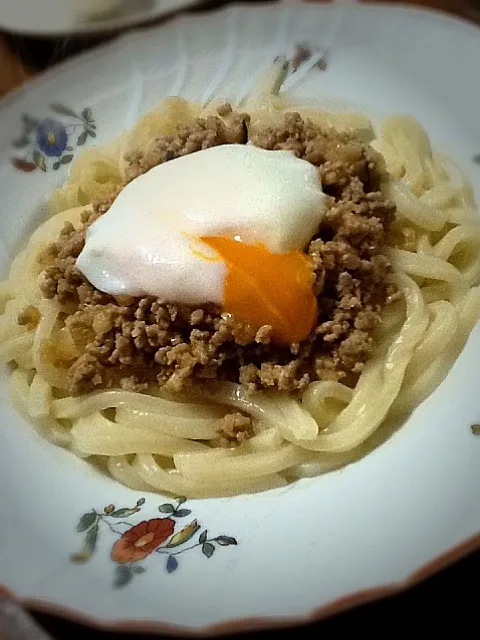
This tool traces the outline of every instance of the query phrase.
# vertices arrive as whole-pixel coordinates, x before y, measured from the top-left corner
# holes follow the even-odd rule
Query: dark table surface
[[[471,629],[468,634],[473,638],[479,637],[478,615],[479,601],[480,551],[470,555],[418,585],[395,596],[356,608],[325,620],[293,629],[275,631],[276,635],[283,634],[289,637],[298,634],[304,637],[335,637],[366,632],[374,637],[387,636],[396,631],[411,635],[427,633],[429,637],[448,628],[457,637],[467,637],[467,629]],[[85,39],[73,41],[51,41],[0,34],[0,96],[7,93],[18,85],[28,81],[29,77],[59,60],[97,44],[98,40]],[[10,631],[2,630],[2,615],[0,607],[0,640],[61,640],[77,637],[92,640],[131,640],[139,636],[134,634],[114,634],[92,629],[42,613],[31,612],[32,618],[21,620],[19,624],[5,627]],[[422,5],[464,16],[474,17],[468,4],[475,5],[473,1],[465,3],[455,0],[404,0],[404,4]],[[240,634],[238,638],[263,638],[269,631]],[[227,3],[223,0],[213,0],[205,3],[206,9]]]

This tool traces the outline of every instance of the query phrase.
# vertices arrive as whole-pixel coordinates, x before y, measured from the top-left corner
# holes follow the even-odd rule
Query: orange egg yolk
[[[282,254],[272,253],[263,245],[250,245],[225,237],[201,237],[200,240],[215,250],[227,266],[228,270],[224,285],[223,296],[223,310],[256,329],[269,324],[272,328],[271,340],[276,344],[283,345],[300,342],[308,337],[317,319],[317,301],[313,291],[314,277],[313,267],[310,258],[301,251],[292,251]]]

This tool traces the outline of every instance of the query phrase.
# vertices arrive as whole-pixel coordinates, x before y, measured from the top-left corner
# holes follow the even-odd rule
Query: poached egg
[[[232,259],[237,266],[241,263],[240,277],[255,280],[254,273],[267,273],[270,262],[272,283],[276,277],[278,293],[288,287],[312,288],[313,276],[307,257],[301,252],[318,228],[326,208],[326,200],[316,168],[288,151],[269,151],[250,145],[231,144],[213,147],[177,158],[155,167],[135,179],[122,190],[107,212],[88,227],[85,245],[77,260],[77,267],[96,288],[111,295],[154,296],[162,301],[199,305],[210,302],[221,304],[229,312],[235,292],[232,283]],[[245,288],[241,282],[236,289]]]

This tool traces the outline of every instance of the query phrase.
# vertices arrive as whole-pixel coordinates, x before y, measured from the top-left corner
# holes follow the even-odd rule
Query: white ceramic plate
[[[40,440],[10,407],[4,379],[0,388],[1,423],[0,472],[0,583],[27,604],[107,627],[216,632],[273,624],[291,623],[312,619],[410,584],[480,544],[480,438],[473,436],[469,425],[479,422],[480,334],[477,327],[450,375],[398,433],[363,460],[343,470],[260,495],[184,503],[174,515],[160,495],[135,493],[98,474],[85,462]],[[189,99],[205,99],[215,95],[238,100],[278,54],[288,53],[301,40],[320,47],[330,40],[330,56],[327,71],[313,69],[291,92],[292,98],[364,110],[375,117],[400,112],[413,114],[423,122],[436,144],[460,162],[477,187],[480,183],[480,167],[471,160],[480,149],[480,86],[474,82],[480,51],[480,30],[458,20],[404,7],[355,6],[346,14],[333,42],[330,34],[336,18],[329,6],[296,5],[288,7],[231,8],[206,17],[182,17],[167,28],[142,31],[55,68],[1,103],[0,128],[2,213],[0,219],[1,266],[4,270],[26,233],[40,221],[44,199],[67,177],[67,164],[53,171],[53,158],[46,158],[44,170],[31,170],[37,122],[50,116],[68,126],[70,155],[76,154],[86,108],[96,124],[96,139],[89,138],[85,145],[104,144],[167,95],[178,93]],[[154,553],[133,564],[133,573],[120,569],[115,559],[131,552],[134,540],[112,548],[126,528],[121,522],[134,523],[167,516],[174,520],[175,532],[195,519],[201,527],[190,541],[168,552]],[[71,561],[85,546],[96,549],[87,563]],[[12,147],[12,138],[21,138],[26,129],[31,143],[22,149]],[[151,524],[160,539],[173,524]]]
[[[117,11],[104,15],[100,15],[90,20],[82,19],[78,12],[73,9],[75,5],[80,5],[83,0],[69,0],[2,0],[2,5],[0,11],[0,28],[11,32],[43,37],[87,35],[120,29],[159,19],[169,14],[199,3],[199,0],[123,0]],[[88,0],[89,4],[93,4],[92,0]]]

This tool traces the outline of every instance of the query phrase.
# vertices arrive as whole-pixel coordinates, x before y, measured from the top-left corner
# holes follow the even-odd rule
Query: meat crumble
[[[76,348],[67,357],[69,392],[78,394],[101,388],[122,388],[144,392],[158,384],[171,392],[179,392],[197,383],[219,380],[239,382],[250,392],[267,388],[288,392],[300,391],[314,380],[342,380],[353,384],[372,350],[372,332],[380,323],[380,311],[395,295],[395,290],[388,282],[389,264],[382,251],[386,234],[395,217],[394,205],[383,198],[379,190],[385,171],[383,160],[373,149],[350,136],[316,126],[296,113],[287,114],[281,126],[264,129],[249,135],[249,115],[234,113],[227,104],[219,110],[219,115],[200,119],[174,136],[159,136],[147,149],[128,155],[127,159],[126,183],[155,166],[180,156],[218,145],[249,142],[269,150],[286,149],[316,166],[324,191],[328,196],[328,208],[318,231],[305,250],[312,259],[315,275],[314,287],[318,302],[318,323],[305,341],[284,347],[271,343],[271,326],[254,329],[212,304],[197,306],[162,302],[154,297],[132,298],[125,296],[114,297],[95,289],[76,268],[76,260],[85,243],[86,228],[109,208],[118,193],[86,210],[79,230],[68,223],[43,257],[46,267],[41,280],[43,296],[56,299],[65,310],[66,322]],[[251,428],[241,415],[233,414],[226,418],[220,430],[224,439],[240,441]]]
[[[219,420],[217,431],[219,435],[219,445],[228,448],[240,444],[244,442],[254,435],[251,416],[246,416],[239,412],[229,413]]]

